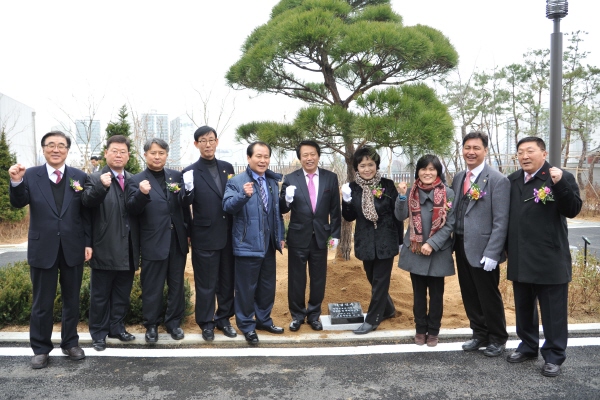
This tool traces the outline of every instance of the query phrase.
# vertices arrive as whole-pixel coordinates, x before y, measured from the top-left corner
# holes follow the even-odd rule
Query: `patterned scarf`
[[[378,215],[375,208],[374,203],[374,196],[371,188],[379,185],[381,178],[381,174],[378,170],[375,175],[372,179],[368,180],[363,179],[356,171],[355,180],[357,184],[361,187],[363,191],[362,196],[362,210],[364,215],[366,219],[374,223],[374,228],[377,229],[377,225]]]
[[[412,253],[420,254],[423,242],[422,225],[422,219],[420,197],[418,191],[420,189],[426,192],[434,191],[433,199],[433,203],[432,223],[429,237],[433,236],[438,230],[444,226],[447,214],[446,209],[446,192],[445,187],[440,178],[439,176],[431,185],[425,185],[418,178],[415,182],[409,194],[409,222],[411,249]]]

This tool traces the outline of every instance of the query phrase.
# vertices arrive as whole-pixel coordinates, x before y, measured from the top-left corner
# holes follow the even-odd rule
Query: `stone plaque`
[[[364,315],[361,306],[359,302],[351,302],[349,303],[329,303],[328,307],[332,325],[341,324],[364,323]]]

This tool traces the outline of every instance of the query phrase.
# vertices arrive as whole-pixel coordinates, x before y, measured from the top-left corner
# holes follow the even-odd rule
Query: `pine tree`
[[[126,105],[124,105],[120,108],[117,122],[109,122],[106,129],[106,139],[116,135],[121,135],[130,139],[131,143],[129,160],[125,167],[125,170],[133,174],[141,172],[140,164],[134,146],[133,140],[131,140],[130,124],[127,120],[128,114]],[[103,154],[106,149],[106,145],[103,150]]]
[[[17,162],[14,153],[10,153],[9,145],[6,139],[6,134],[3,128],[0,137],[0,182],[3,182],[0,185],[0,222],[16,222],[22,220],[25,216],[27,212],[25,208],[18,209],[11,206],[9,198],[9,181],[10,179],[8,169]]]

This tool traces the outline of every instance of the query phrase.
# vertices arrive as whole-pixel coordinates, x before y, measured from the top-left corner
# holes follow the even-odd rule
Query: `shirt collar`
[[[56,169],[50,166],[46,162],[45,166],[46,164],[47,171],[49,176],[53,174]],[[64,176],[65,166],[65,164],[64,164],[58,169],[61,173],[61,176]]]
[[[472,174],[472,180],[475,180],[483,170],[485,166],[485,161],[478,166],[472,170],[470,170]]]
[[[306,170],[303,169],[303,173],[305,177],[309,174]],[[314,174],[315,176],[319,176],[319,169],[317,168],[316,172]]]
[[[257,182],[259,178],[260,177],[261,177],[261,176],[257,174],[255,171],[251,170],[252,176]],[[262,177],[265,179],[266,182],[266,177],[265,176],[264,174]]]

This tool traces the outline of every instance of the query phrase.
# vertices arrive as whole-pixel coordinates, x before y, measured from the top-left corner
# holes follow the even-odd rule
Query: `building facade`
[[[35,113],[34,109],[6,95],[0,93],[0,129],[5,131],[10,151],[16,155],[17,161],[27,167],[40,165],[42,160],[39,142],[35,128]]]

